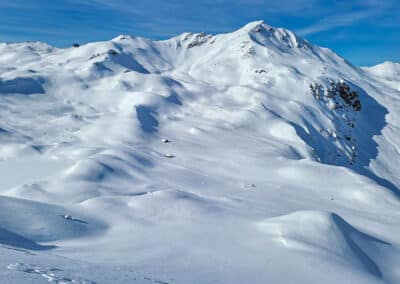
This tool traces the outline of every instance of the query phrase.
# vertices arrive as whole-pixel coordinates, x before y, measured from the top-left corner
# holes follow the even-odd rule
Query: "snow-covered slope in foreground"
[[[164,41],[155,41],[122,35],[110,41],[91,43],[77,48],[59,49],[40,43],[0,44],[0,191],[0,279],[6,283],[41,283],[48,280],[60,283],[249,283],[400,283],[400,243],[399,178],[400,112],[399,90],[372,73],[353,66],[330,50],[312,45],[288,30],[273,28],[261,22],[253,22],[230,34],[212,35],[187,33]]]

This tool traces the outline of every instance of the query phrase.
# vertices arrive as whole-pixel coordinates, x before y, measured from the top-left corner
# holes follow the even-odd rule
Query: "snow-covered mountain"
[[[385,62],[372,67],[364,67],[365,70],[371,73],[376,76],[390,80],[396,80],[398,81],[400,77],[400,64],[388,61]]]
[[[400,91],[400,63],[396,63],[387,61],[383,63],[372,67],[365,67],[363,68],[366,72],[370,73],[373,76],[380,78],[382,80],[387,84],[388,84],[399,91]]]
[[[157,41],[124,35],[108,41],[61,49],[38,42],[0,44],[0,209],[0,278],[11,283],[40,283],[44,281],[90,283],[398,283],[400,279],[400,213],[399,209],[400,107],[398,65],[358,69],[329,49],[316,46],[285,29],[271,27],[262,22],[253,22],[232,33],[216,35],[186,33],[167,40]]]

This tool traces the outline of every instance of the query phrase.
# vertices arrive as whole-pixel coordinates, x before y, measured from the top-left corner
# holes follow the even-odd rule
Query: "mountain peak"
[[[243,33],[249,35],[252,40],[262,45],[266,46],[272,44],[280,48],[284,47],[291,48],[311,48],[311,46],[308,42],[297,35],[293,32],[284,28],[276,28],[267,24],[262,20],[251,22],[245,25],[234,33]]]
[[[241,27],[238,31],[248,32],[255,31],[268,30],[273,28],[267,24],[262,20],[260,20],[256,21],[250,22]]]

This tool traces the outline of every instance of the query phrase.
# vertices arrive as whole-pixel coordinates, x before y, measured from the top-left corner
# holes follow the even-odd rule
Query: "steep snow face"
[[[369,70],[355,67],[330,50],[313,45],[287,30],[268,26],[263,22],[253,22],[232,33],[216,35],[186,33],[167,40],[157,41],[123,35],[106,42],[97,42],[65,49],[57,49],[42,43],[0,44],[0,160],[2,208],[7,208],[0,216],[0,248],[5,256],[0,262],[4,268],[0,277],[13,281],[35,282],[40,277],[102,283],[288,283],[340,283],[398,283],[400,275],[396,265],[400,259],[399,246],[399,171],[395,161],[400,158],[399,112],[400,108],[399,93],[393,82]]]

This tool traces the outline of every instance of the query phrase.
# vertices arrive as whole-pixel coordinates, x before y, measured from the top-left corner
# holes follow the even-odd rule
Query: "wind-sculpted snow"
[[[312,258],[318,258],[322,262],[332,262],[345,267],[350,270],[364,272],[380,278],[382,277],[382,273],[379,267],[372,258],[368,256],[368,252],[373,251],[374,247],[379,246],[390,248],[391,244],[378,239],[363,233],[354,228],[339,216],[333,213],[306,211],[304,212],[296,212],[288,215],[276,217],[259,223],[258,227],[276,242],[283,246],[283,251],[288,250],[293,250],[299,253],[309,254],[313,254]]]
[[[396,265],[400,262],[399,239],[399,196],[400,176],[396,161],[400,158],[399,112],[400,108],[398,81],[378,70],[357,68],[330,50],[313,45],[290,31],[255,21],[234,32],[225,34],[185,33],[167,40],[156,41],[125,35],[107,41],[60,49],[41,43],[0,44],[0,202],[0,275],[9,282],[36,283],[45,279],[55,282],[101,283],[399,283],[400,275]]]
[[[40,242],[55,241],[55,240],[75,238],[87,235],[94,235],[104,230],[106,226],[94,218],[85,216],[68,219],[64,218],[64,214],[71,214],[68,209],[59,206],[16,199],[5,197],[1,197],[0,202],[2,210],[0,213],[0,220],[3,233],[0,234],[0,243],[9,244],[15,240],[14,246],[20,247],[29,246],[24,248],[36,249],[33,244],[29,245],[29,241],[18,240],[18,238],[4,237],[12,233],[26,237],[33,241]]]

